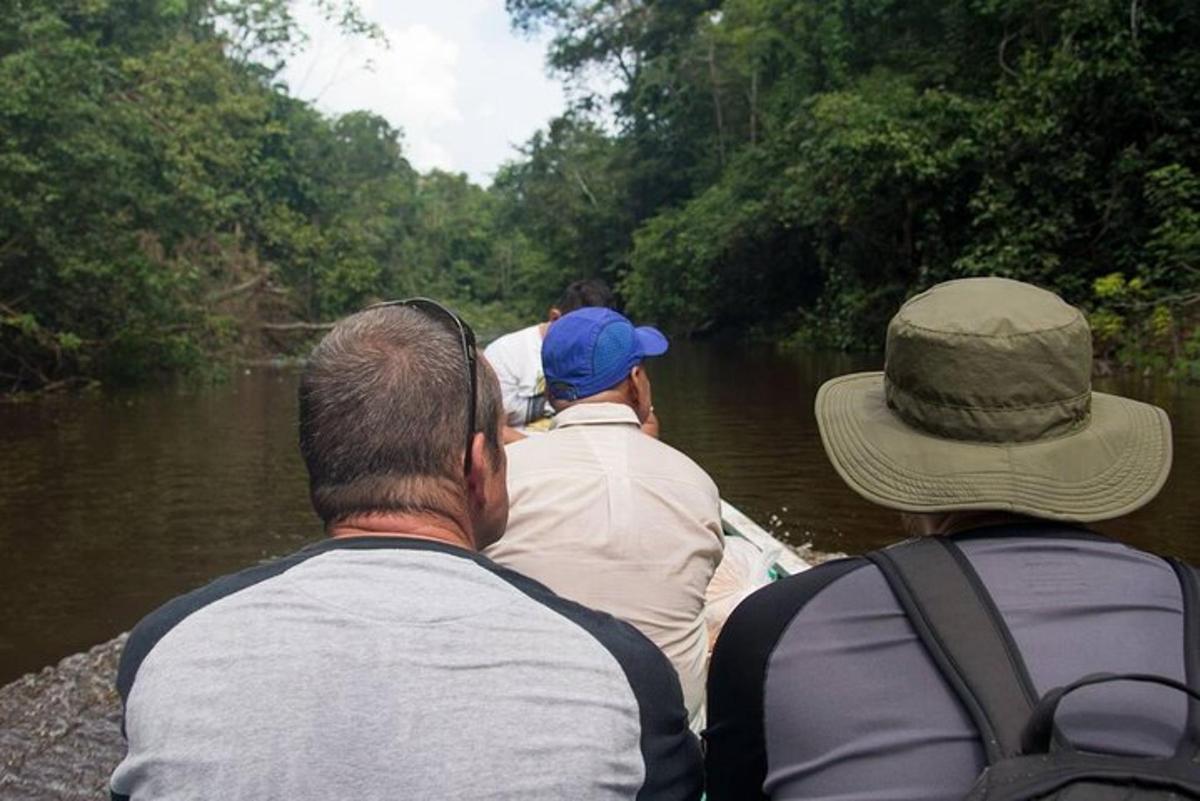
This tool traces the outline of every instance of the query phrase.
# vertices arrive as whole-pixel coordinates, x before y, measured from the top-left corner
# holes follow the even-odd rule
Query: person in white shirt
[[[499,337],[487,346],[485,354],[496,373],[500,384],[505,412],[506,429],[503,433],[505,443],[518,440],[528,432],[549,430],[554,411],[546,402],[541,356],[542,343],[549,325],[566,313],[585,307],[611,307],[614,302],[613,294],[606,284],[596,279],[576,280],[568,285],[555,305],[550,308],[545,321]]]
[[[669,343],[661,333],[650,327],[635,328],[625,317],[607,308],[582,308],[552,323],[541,348],[550,402],[557,412],[551,432],[508,445],[510,513],[506,536],[485,552],[495,561],[546,584],[558,594],[610,614],[635,626],[664,652],[679,673],[690,718],[698,722],[703,705],[708,640],[704,613],[706,589],[722,558],[724,545],[718,488],[705,471],[685,455],[640,430],[651,413],[651,386],[642,360],[665,353]]]

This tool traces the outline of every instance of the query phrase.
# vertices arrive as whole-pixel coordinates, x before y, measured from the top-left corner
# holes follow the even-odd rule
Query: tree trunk
[[[750,104],[749,124],[750,138],[751,145],[756,144],[757,138],[757,111],[758,89],[758,75],[757,64],[752,68],[751,79]]]
[[[723,112],[720,97],[715,60],[715,42],[710,37],[708,51],[708,63],[715,113],[715,117],[718,139],[718,153],[720,166],[725,167],[725,137],[723,121]]]

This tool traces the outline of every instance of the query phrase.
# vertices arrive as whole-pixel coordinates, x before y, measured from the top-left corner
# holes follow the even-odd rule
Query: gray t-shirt
[[[630,626],[557,597],[543,586],[466,551],[427,541],[382,537],[328,540],[287,558],[228,576],[164,606],[141,622],[129,638],[118,675],[129,753],[113,774],[110,787],[115,798],[329,799],[694,799],[700,795],[699,748],[689,733],[676,673],[657,648]]]
[[[818,801],[951,801],[964,797],[986,762],[978,733],[958,699],[925,650],[882,574],[864,558],[826,564],[761,590],[736,609],[718,641],[710,672],[708,749],[709,799],[720,801],[767,798]],[[1033,536],[1001,536],[987,530],[954,538],[986,587],[1017,644],[1038,695],[1093,672],[1148,673],[1184,680],[1182,596],[1174,570],[1160,558],[1087,533],[1046,525]],[[1057,720],[1068,739],[1083,748],[1142,756],[1170,756],[1183,733],[1187,710],[1186,696],[1155,685],[1120,683],[1085,690],[1065,700]]]

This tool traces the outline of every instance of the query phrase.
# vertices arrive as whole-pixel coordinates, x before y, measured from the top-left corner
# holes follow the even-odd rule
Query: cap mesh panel
[[[599,333],[593,352],[593,376],[599,376],[621,367],[625,363],[635,347],[633,327],[625,323],[615,322],[608,325]]]

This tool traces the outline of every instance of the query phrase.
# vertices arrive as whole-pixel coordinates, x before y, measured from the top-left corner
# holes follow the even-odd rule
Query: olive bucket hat
[[[1088,522],[1122,516],[1149,502],[1164,485],[1171,463],[1170,423],[1165,412],[1155,406],[1091,390],[1092,336],[1084,314],[1052,293],[1026,283],[998,278],[973,278],[942,283],[906,302],[888,325],[885,371],[847,375],[826,382],[817,393],[815,412],[825,450],[844,482],[868,500],[901,511],[1001,510],[1049,519]]]

